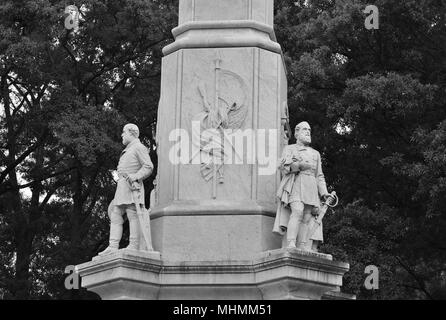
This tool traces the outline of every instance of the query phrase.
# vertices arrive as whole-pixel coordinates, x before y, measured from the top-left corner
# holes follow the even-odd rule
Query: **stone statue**
[[[308,234],[314,224],[314,220],[319,213],[319,209],[321,206],[321,196],[326,200],[331,196],[327,190],[325,181],[321,165],[321,158],[319,152],[310,147],[311,139],[311,130],[310,125],[306,122],[301,122],[295,128],[296,144],[285,146],[279,163],[279,169],[283,176],[277,194],[280,201],[277,212],[273,232],[284,236],[286,232],[286,241],[283,246],[289,248],[296,248],[307,251],[317,251],[317,241],[322,241],[322,227],[320,224],[312,236]]]
[[[139,130],[137,126],[133,124],[126,124],[123,129],[122,135],[122,142],[126,147],[121,154],[117,169],[119,177],[115,194],[113,201],[109,204],[110,230],[109,245],[100,255],[112,253],[118,250],[123,231],[124,213],[129,221],[130,232],[128,249],[153,251],[150,237],[150,219],[144,204],[144,186],[142,181],[151,175],[153,169],[153,165],[149,155],[149,150],[139,141]]]

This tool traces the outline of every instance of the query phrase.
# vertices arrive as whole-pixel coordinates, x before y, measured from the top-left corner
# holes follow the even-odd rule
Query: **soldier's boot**
[[[313,251],[313,248],[312,250],[314,242],[314,241],[310,239],[309,238],[305,244],[305,251]]]
[[[287,248],[288,241],[287,240],[287,234],[286,231],[282,238],[281,244],[281,248]]]
[[[299,214],[296,212],[292,211],[288,225],[287,232],[287,248],[296,248],[296,239],[298,234],[299,218]]]
[[[110,230],[109,245],[106,249],[98,254],[100,256],[113,253],[119,250],[119,243],[121,239],[123,230],[122,224],[112,222],[110,226]]]
[[[296,240],[288,239],[287,240],[287,248],[296,248]]]
[[[127,212],[127,216],[129,221],[129,229],[130,233],[129,238],[129,245],[125,248],[128,249],[135,250],[139,250],[140,236],[140,226],[138,218],[136,212]]]
[[[312,242],[311,251],[315,252],[319,252],[318,247],[319,241],[313,240]]]
[[[297,248],[301,250],[308,251],[310,251],[309,250],[306,244],[307,244],[308,240],[307,238],[309,226],[309,224],[307,223],[301,222],[303,223],[300,223],[298,235],[297,240]]]

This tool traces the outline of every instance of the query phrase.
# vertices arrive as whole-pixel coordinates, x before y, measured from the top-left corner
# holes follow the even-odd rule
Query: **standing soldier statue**
[[[311,248],[313,241],[322,241],[322,227],[318,221],[319,226],[314,233],[309,235],[312,223],[319,214],[319,209],[321,205],[320,196],[326,201],[331,197],[327,190],[326,184],[322,170],[320,153],[309,146],[311,142],[311,130],[310,125],[306,122],[301,122],[295,128],[296,144],[289,145],[285,146],[280,162],[279,169],[283,176],[277,195],[280,201],[277,212],[273,232],[284,236],[286,232],[286,243],[282,247],[292,248],[296,248],[307,251],[318,251],[315,247]]]
[[[111,221],[110,228],[109,246],[102,252],[98,254],[101,255],[112,253],[118,250],[123,231],[124,213],[126,213],[129,224],[130,233],[128,249],[154,251],[151,244],[150,227],[150,218],[144,204],[144,187],[142,181],[151,175],[153,169],[153,165],[149,155],[149,150],[139,141],[139,130],[137,126],[133,124],[128,124],[124,126],[122,134],[122,142],[126,147],[121,154],[117,170],[119,178],[117,183],[117,187],[113,201],[109,204],[109,216]]]

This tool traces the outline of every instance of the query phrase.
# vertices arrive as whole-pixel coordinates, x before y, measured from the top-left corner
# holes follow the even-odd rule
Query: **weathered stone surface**
[[[272,27],[273,25],[273,0],[227,0],[223,1],[219,0],[181,0],[179,8],[179,25],[189,22],[196,21],[216,21],[239,20],[251,20],[266,24]]]
[[[174,144],[169,139],[169,134],[176,128],[185,129],[188,133],[192,132],[192,118],[204,108],[198,87],[200,81],[204,82],[207,93],[211,98],[215,95],[214,80],[214,67],[216,58],[221,57],[221,68],[236,73],[246,86],[246,101],[248,112],[241,129],[267,129],[280,130],[281,106],[286,99],[286,80],[281,55],[257,47],[247,48],[192,49],[182,49],[163,58],[162,93],[159,108],[158,125],[157,136],[159,147],[158,183],[157,187],[158,201],[152,212],[153,223],[157,225],[156,230],[162,231],[153,233],[155,249],[179,260],[197,259],[201,255],[205,258],[213,259],[249,257],[256,253],[280,247],[280,240],[264,227],[271,224],[269,217],[274,217],[276,208],[275,197],[279,179],[275,172],[269,175],[259,175],[262,165],[246,163],[246,149],[243,155],[245,160],[245,164],[224,164],[224,183],[217,185],[216,200],[212,199],[212,182],[205,181],[200,174],[200,164],[172,164],[169,158],[169,152]],[[237,250],[232,250],[227,239],[229,234],[239,242]],[[183,223],[174,224],[169,216],[181,216],[183,211],[186,216],[177,220]],[[271,150],[272,158],[276,161],[281,150]],[[190,251],[191,244],[197,242],[201,243]],[[224,237],[221,242],[216,239],[216,233]],[[210,257],[208,252],[221,252]],[[177,242],[177,234],[184,241]],[[223,207],[226,214],[219,214]],[[229,245],[222,251],[221,245]],[[178,243],[173,247],[169,245],[174,242]],[[187,240],[186,234],[193,236]],[[233,215],[246,215],[237,218]],[[200,251],[204,244],[208,246]],[[210,215],[217,219],[209,219]],[[232,216],[226,219],[227,214]]]
[[[165,259],[161,260],[156,256],[135,251],[123,250],[76,267],[82,278],[82,286],[97,293],[104,299],[195,299],[200,300],[211,299],[222,300],[229,299],[238,300],[253,299],[258,300],[281,299],[320,299],[327,292],[338,292],[342,283],[342,276],[349,268],[348,264],[340,262],[335,262],[319,254],[309,254],[296,249],[290,250],[281,249],[263,253],[251,260],[191,261],[187,262],[170,261]],[[336,294],[330,293],[327,297],[335,298]],[[337,294],[340,297],[348,297]]]
[[[121,249],[115,253],[99,257],[95,257],[92,261],[76,266],[76,270],[82,278],[82,287],[86,288],[100,295],[103,300],[115,300],[138,299],[157,300],[157,288],[159,288],[159,276],[161,268],[160,252],[147,252],[125,249]]]
[[[330,292],[326,292],[321,298],[321,300],[356,300],[356,295],[352,294],[343,293],[338,291],[328,291]]]
[[[152,224],[155,230],[153,239],[155,248],[161,250],[165,259],[177,261],[197,261],[243,259],[250,259],[260,252],[274,248],[280,247],[280,238],[270,232],[275,218],[260,211],[259,207],[250,209],[253,211],[242,210],[243,206],[236,209],[220,212],[211,208],[206,211],[203,204],[203,211],[193,210],[190,214],[186,211],[175,213],[173,210],[152,220]]]
[[[180,1],[179,16],[179,26],[172,31],[176,41],[163,49],[163,53],[167,55],[180,49],[191,48],[214,48],[237,47],[256,47],[275,52],[281,54],[280,46],[276,41],[273,29],[273,0],[184,0]]]

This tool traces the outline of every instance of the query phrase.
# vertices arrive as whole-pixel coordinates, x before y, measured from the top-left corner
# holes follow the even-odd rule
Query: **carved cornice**
[[[173,29],[172,32],[175,38],[175,42],[163,48],[163,54],[167,55],[180,49],[191,48],[210,48],[241,47],[257,47],[277,53],[282,54],[281,46],[276,42],[276,38],[273,28],[266,24],[250,20],[228,20],[226,21],[195,21],[185,23]]]

